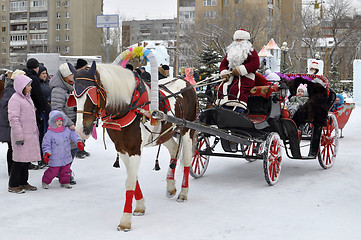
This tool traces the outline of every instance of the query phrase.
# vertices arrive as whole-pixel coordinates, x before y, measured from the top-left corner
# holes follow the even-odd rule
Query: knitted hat
[[[34,69],[38,67],[39,67],[39,63],[38,60],[35,59],[35,58],[32,58],[28,59],[28,60],[26,64],[26,67],[29,69]]]
[[[60,74],[61,72],[62,77],[64,77],[64,78],[69,76],[73,74],[70,69],[67,62],[62,64],[61,64],[59,68]]]
[[[304,96],[307,96],[308,94],[307,88],[307,84],[300,84],[297,89],[297,93],[298,92],[300,88],[301,89],[304,91]]]
[[[13,80],[14,80],[16,76],[21,75],[25,75],[25,72],[21,70],[17,69],[12,73],[11,78]]]
[[[275,73],[271,73],[267,75],[266,79],[269,81],[280,81],[280,77]]]
[[[139,69],[141,69],[145,70],[145,67],[144,66]]]
[[[246,40],[250,40],[250,33],[243,29],[238,29],[240,30],[236,30],[234,34],[233,39],[235,42],[238,39]]]
[[[162,65],[161,67],[165,70],[169,70],[170,69],[168,65]]]
[[[76,66],[75,64],[75,69],[77,69],[77,70],[89,64],[88,63],[86,60],[79,58],[77,61]]]
[[[47,71],[46,67],[40,64],[39,67],[38,75],[39,74],[40,75],[43,71]]]

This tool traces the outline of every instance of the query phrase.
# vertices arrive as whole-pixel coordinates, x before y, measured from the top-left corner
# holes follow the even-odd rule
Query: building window
[[[71,24],[67,23],[65,25],[65,30],[69,30],[70,29],[70,25]]]
[[[57,46],[56,49],[57,53],[60,53],[60,49],[61,50],[59,46]]]
[[[4,5],[2,5],[2,11],[6,11],[6,6]]]
[[[56,24],[56,30],[60,30],[60,24]]]
[[[65,40],[66,41],[70,41],[70,35],[66,35]]]
[[[210,18],[214,19],[212,18],[216,18],[216,11],[205,11],[203,14],[203,16],[206,20],[208,18],[209,19]]]
[[[65,1],[65,6],[68,7],[70,6],[70,2],[69,1]]]
[[[229,4],[229,0],[224,0],[224,6],[228,6]]]
[[[3,54],[6,54],[6,48],[3,48],[2,51]]]
[[[3,36],[2,39],[2,43],[6,43],[6,40]]]
[[[67,46],[65,48],[65,53],[69,53],[70,52],[70,48],[71,47]]]
[[[41,7],[45,6],[45,1],[43,0],[35,0],[30,2],[30,7]]]
[[[10,11],[13,12],[22,12],[27,11],[27,1],[23,1],[21,2],[10,2]]]
[[[56,18],[58,18],[58,20],[61,16],[60,12],[57,12],[56,14]]]
[[[56,35],[56,42],[59,42],[60,40],[60,35]]]
[[[56,7],[60,7],[61,5],[61,1],[57,1],[56,3]]]
[[[70,18],[70,12],[66,12],[66,13],[65,17],[68,18]]]
[[[2,27],[2,32],[6,32],[6,27]]]
[[[203,6],[216,6],[217,4],[217,0],[203,0]]]
[[[241,0],[235,0],[235,4],[237,4],[241,3]]]
[[[6,22],[6,16],[2,16],[2,22]]]

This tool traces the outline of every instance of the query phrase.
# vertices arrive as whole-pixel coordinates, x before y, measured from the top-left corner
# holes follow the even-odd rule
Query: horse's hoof
[[[176,194],[176,189],[172,191],[167,191],[167,197],[170,198],[174,197]]]
[[[134,216],[143,216],[145,213],[145,211],[140,211],[134,210],[133,215]]]
[[[130,226],[126,226],[118,225],[117,229],[118,231],[122,231],[126,232],[130,231],[131,227]]]
[[[183,202],[187,200],[187,196],[181,195],[183,196],[179,195],[176,201],[179,202]]]

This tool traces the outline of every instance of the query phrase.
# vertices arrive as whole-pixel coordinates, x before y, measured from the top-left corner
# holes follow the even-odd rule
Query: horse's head
[[[81,138],[86,139],[91,135],[94,125],[99,117],[101,113],[101,109],[103,109],[105,104],[105,94],[100,82],[99,75],[96,70],[96,64],[94,61],[89,69],[82,69],[76,72],[75,68],[70,69],[74,74],[74,95],[69,98],[68,105],[71,105],[71,101],[76,102],[77,109],[77,113],[76,130]]]

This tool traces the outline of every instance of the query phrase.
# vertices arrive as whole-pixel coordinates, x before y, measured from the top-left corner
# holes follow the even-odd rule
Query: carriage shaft
[[[152,117],[157,120],[170,122],[171,123],[175,124],[180,127],[184,127],[195,130],[197,131],[206,133],[217,136],[226,140],[241,144],[245,144],[248,145],[252,143],[252,141],[243,137],[239,136],[235,136],[230,132],[226,132],[223,130],[216,128],[208,126],[201,125],[200,123],[196,123],[183,119],[182,119],[168,115],[160,111],[153,111],[152,113]]]

